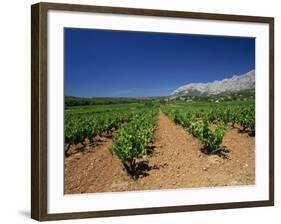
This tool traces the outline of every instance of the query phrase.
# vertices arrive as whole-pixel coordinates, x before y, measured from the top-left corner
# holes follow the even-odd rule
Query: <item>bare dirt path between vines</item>
[[[105,139],[97,146],[91,149],[87,153],[73,155],[65,159],[65,193],[115,192],[124,191],[163,189],[209,187],[219,186],[250,185],[255,184],[255,138],[249,136],[245,133],[238,133],[237,128],[229,128],[224,138],[223,144],[229,151],[229,159],[224,159],[216,155],[205,155],[200,150],[201,146],[198,140],[181,127],[172,122],[167,116],[160,112],[158,118],[158,124],[153,145],[154,148],[153,153],[145,158],[151,168],[147,173],[148,175],[135,180],[131,179],[127,174],[118,158],[112,156],[109,150],[112,144],[112,139]]]

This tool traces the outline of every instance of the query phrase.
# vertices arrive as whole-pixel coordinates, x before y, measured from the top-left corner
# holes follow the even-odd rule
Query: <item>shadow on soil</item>
[[[159,167],[164,167],[160,165],[160,166],[154,165],[155,166],[150,166],[148,161],[144,160],[146,161],[139,161],[135,163],[133,168],[128,166],[125,163],[124,166],[128,174],[130,175],[132,179],[136,180],[142,177],[145,177],[149,175],[149,171],[153,169],[155,169],[159,170],[161,168]]]
[[[157,147],[153,145],[149,145],[148,149],[147,150],[147,155],[152,155],[154,153],[154,149]]]
[[[229,159],[229,154],[230,150],[229,150],[225,147],[221,147],[215,150],[212,151],[211,152],[209,148],[205,147],[204,147],[200,149],[202,153],[206,154],[207,155],[216,155],[224,159]]]
[[[239,127],[238,132],[239,133],[246,133],[251,137],[255,137],[255,130],[249,130],[245,129],[247,130],[241,129]]]
[[[104,134],[104,136],[100,137],[100,136],[95,138],[92,142],[87,139],[83,143],[75,144],[77,145],[72,144],[72,145],[67,144],[65,147],[65,157],[68,157],[75,154],[80,153],[86,153],[92,150],[93,147],[97,147],[103,145],[104,143],[104,142],[108,141],[108,140],[113,138],[113,135],[111,134],[107,134],[109,135]]]

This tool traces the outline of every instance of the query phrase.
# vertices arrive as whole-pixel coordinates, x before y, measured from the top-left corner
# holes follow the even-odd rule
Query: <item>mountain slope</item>
[[[238,76],[234,76],[230,78],[227,78],[220,81],[216,81],[207,83],[191,83],[180,87],[173,91],[171,95],[174,96],[204,96],[217,95],[226,92],[237,92],[245,90],[253,90],[255,87],[255,69],[244,74]]]

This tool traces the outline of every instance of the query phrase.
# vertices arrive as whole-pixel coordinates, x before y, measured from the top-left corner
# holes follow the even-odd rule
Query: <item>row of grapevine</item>
[[[96,114],[89,114],[85,113],[77,114],[65,114],[65,128],[64,126],[65,133],[65,143],[67,146],[65,151],[67,152],[69,148],[72,144],[76,144],[80,143],[84,146],[85,139],[88,139],[92,143],[94,138],[98,135],[100,135],[104,132],[108,132],[115,128],[119,128],[121,124],[129,121],[135,112],[130,111],[126,112],[108,112]]]
[[[207,118],[208,117],[204,117],[201,119],[196,118],[195,114],[194,114],[190,112],[186,113],[178,111],[171,111],[167,112],[166,110],[167,115],[176,123],[181,125],[186,129],[194,136],[198,138],[203,145],[205,149],[209,153],[215,153],[219,148],[220,144],[221,144],[226,130],[226,126],[224,122],[220,122],[216,127],[211,128],[212,125]]]
[[[248,105],[246,106],[241,106],[221,107],[211,108],[207,106],[203,108],[188,107],[179,107],[175,108],[167,106],[164,108],[162,108],[163,112],[171,118],[175,123],[179,124],[189,131],[192,135],[198,138],[203,145],[205,150],[209,153],[217,152],[220,148],[220,144],[221,144],[228,125],[230,122],[233,127],[236,124],[242,127],[242,131],[248,130],[251,134],[255,134],[255,109],[253,105]]]
[[[147,111],[143,113],[136,114],[130,122],[122,126],[118,132],[113,144],[112,150],[113,154],[117,155],[117,157],[121,160],[129,174],[134,178],[134,175],[137,167],[136,160],[141,157],[147,154],[148,147],[149,143],[151,143],[153,139],[156,127],[156,120],[157,110],[150,110],[152,111]]]
[[[253,106],[248,106],[240,107],[242,106],[238,107],[234,107],[222,108],[214,109],[208,112],[207,114],[208,120],[212,122],[217,120],[222,121],[226,123],[231,123],[234,128],[235,123],[236,124],[243,128],[242,129],[243,131],[248,130],[253,133],[255,132],[255,107]]]
[[[198,108],[194,106],[181,106],[175,107],[169,106],[163,109],[168,113],[178,111],[183,114],[183,116],[189,117],[191,113],[195,118],[201,119],[203,118],[207,120],[212,123],[223,122],[227,124],[230,123],[233,127],[237,125],[242,128],[243,131],[248,131],[253,134],[255,133],[255,106],[251,104],[252,105],[236,106],[221,106],[211,107],[207,105]]]

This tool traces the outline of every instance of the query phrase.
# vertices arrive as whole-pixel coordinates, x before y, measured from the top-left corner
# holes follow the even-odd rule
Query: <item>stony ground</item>
[[[251,185],[255,184],[255,137],[251,137],[246,133],[239,133],[237,128],[229,128],[224,138],[222,145],[228,150],[228,159],[215,155],[206,155],[200,151],[201,146],[198,140],[181,127],[177,125],[166,116],[160,112],[158,118],[158,125],[153,146],[153,152],[144,159],[148,165],[144,171],[145,175],[136,180],[129,177],[124,169],[122,164],[117,157],[111,154],[110,149],[112,142],[112,138],[102,138],[95,146],[89,147],[87,151],[82,153],[76,153],[65,159],[65,193],[75,193],[106,192],[127,191],[161,189],[190,188],[242,185]]]

